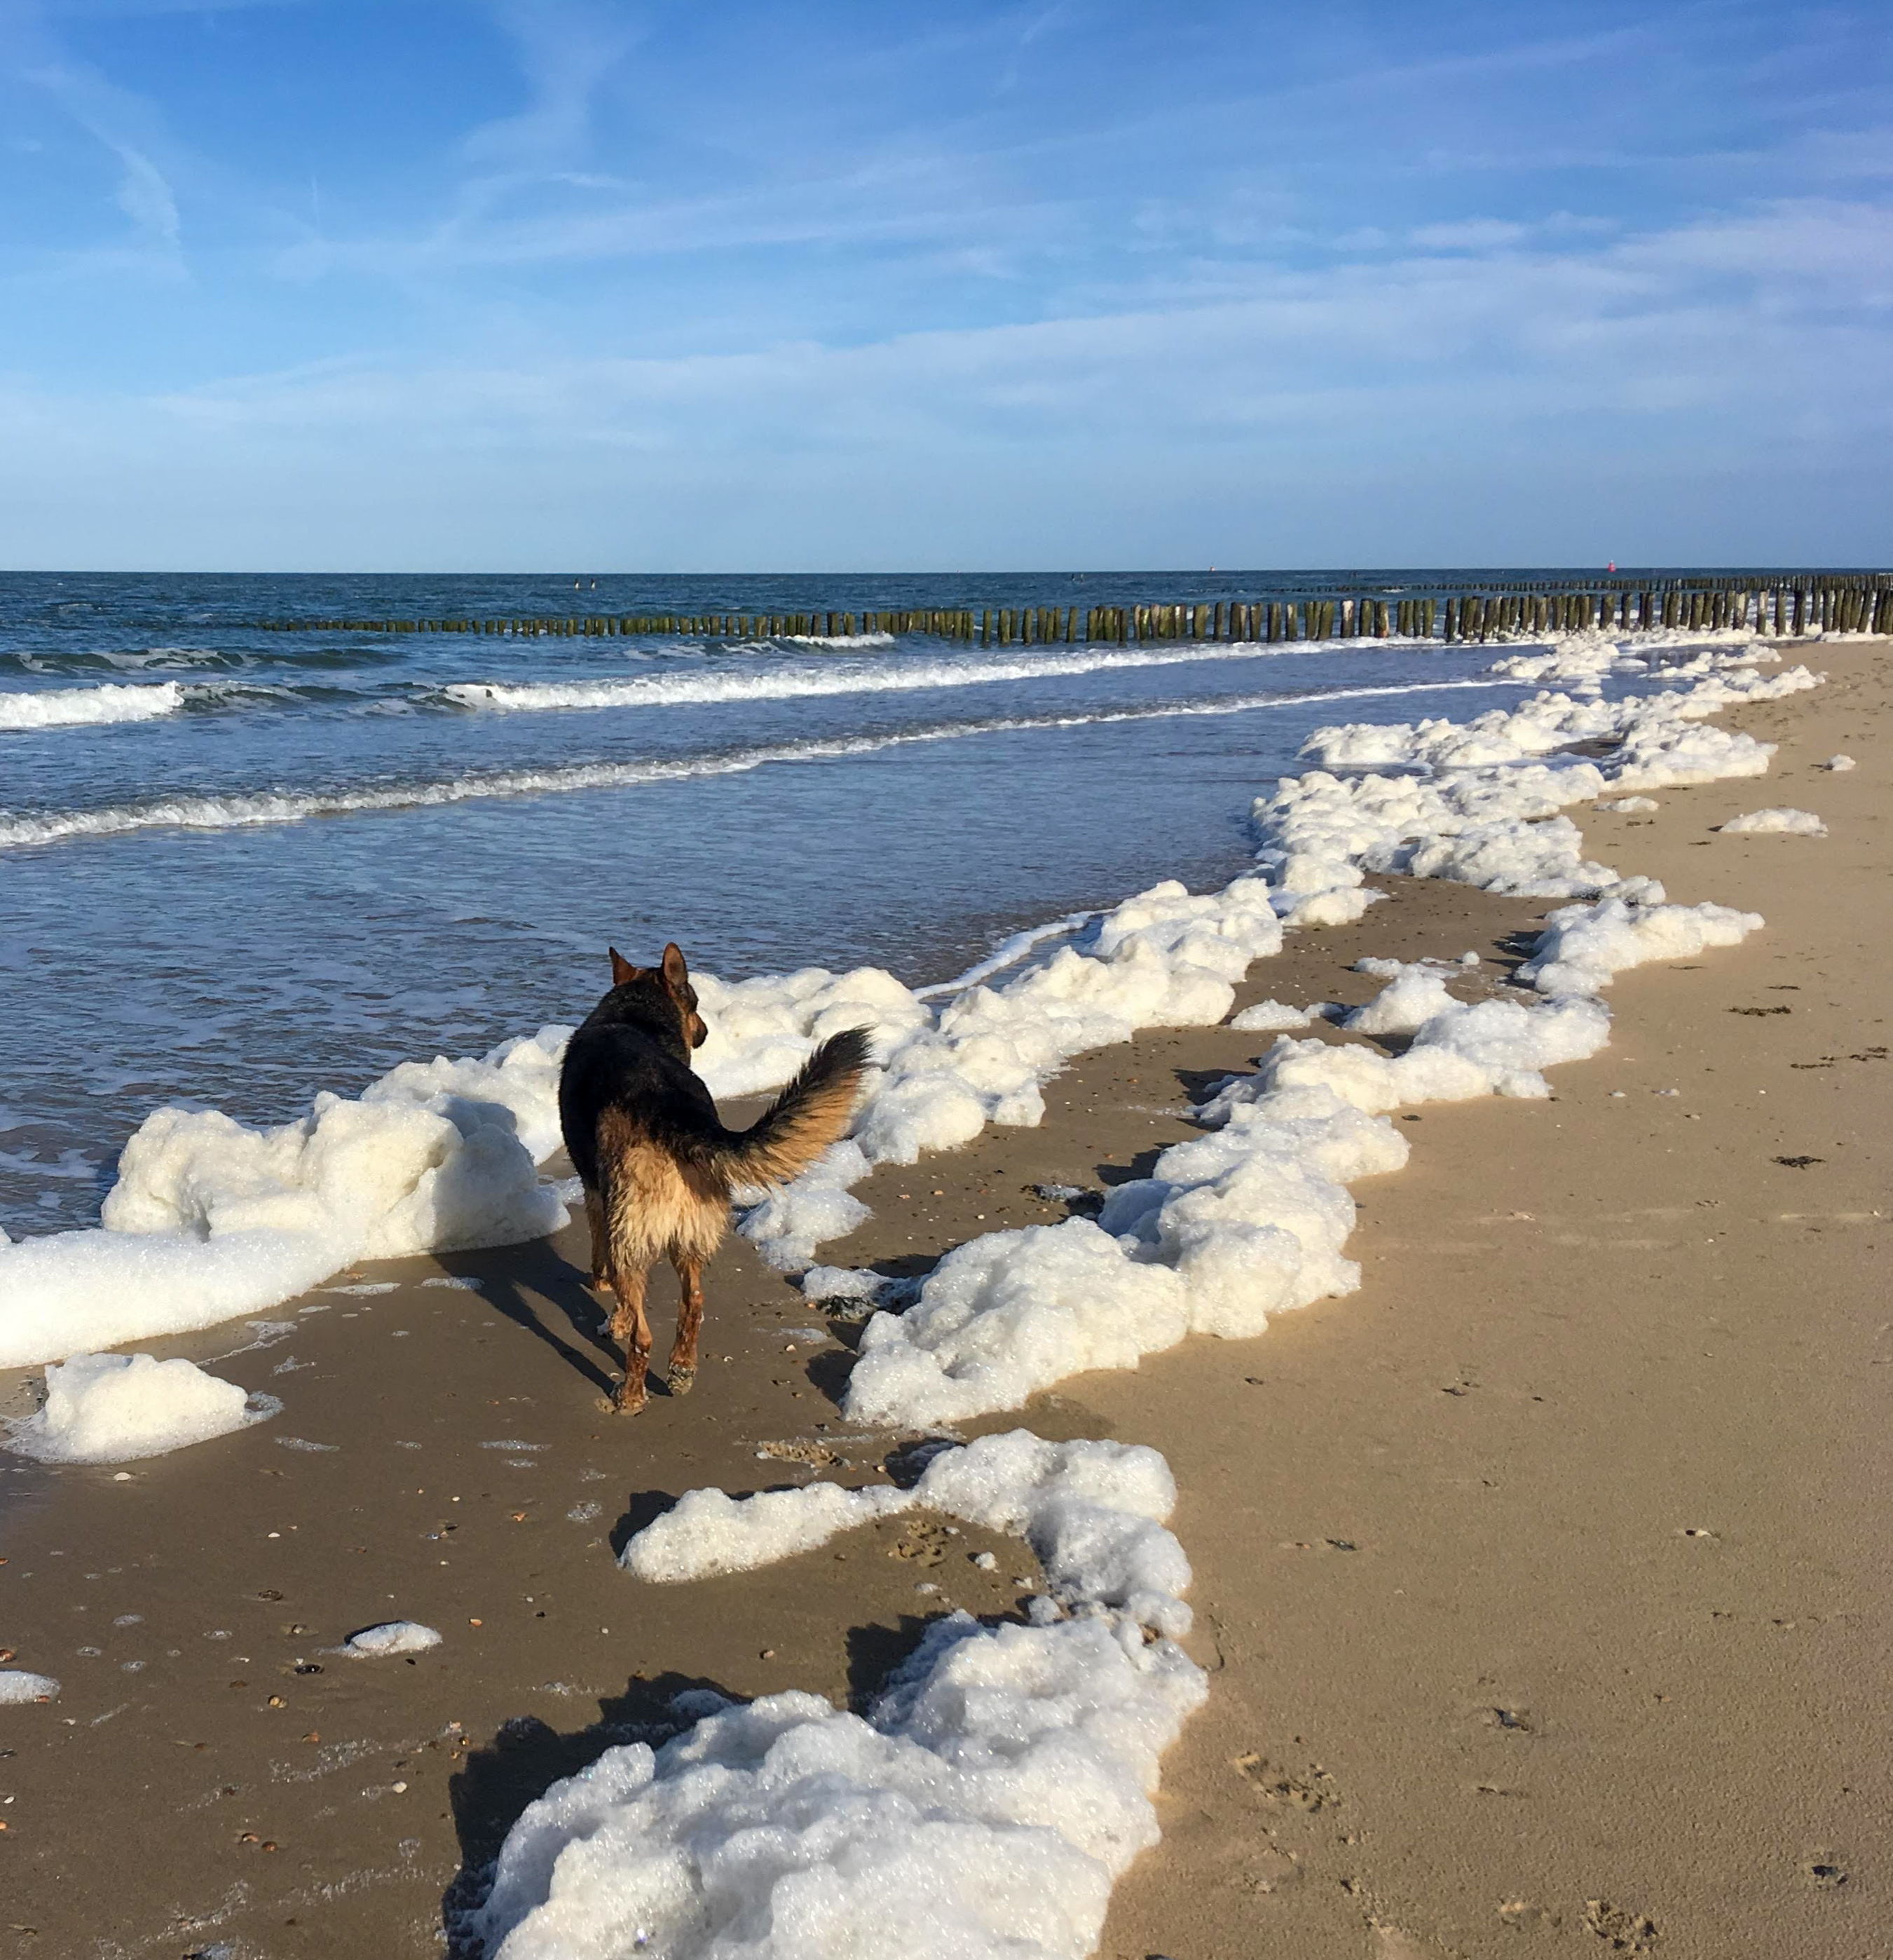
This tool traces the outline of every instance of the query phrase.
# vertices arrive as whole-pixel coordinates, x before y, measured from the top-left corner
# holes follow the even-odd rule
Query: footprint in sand
[[[1655,1921],[1648,1915],[1631,1912],[1600,1898],[1586,1901],[1583,1923],[1585,1928],[1604,1943],[1608,1951],[1624,1953],[1644,1953],[1653,1950],[1660,1936]]]
[[[1373,1936],[1373,1960],[1459,1960],[1455,1950],[1383,1922],[1370,1921]]]

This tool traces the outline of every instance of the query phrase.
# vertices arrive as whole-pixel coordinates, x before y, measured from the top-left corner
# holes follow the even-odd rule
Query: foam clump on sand
[[[1855,759],[1845,754],[1837,754],[1828,759],[1821,766],[1831,772],[1844,772],[1854,769],[1857,765]]]
[[[864,1716],[838,1711],[817,1695],[791,1692],[703,1711],[696,1697],[677,1710],[695,1725],[658,1749],[638,1742],[615,1748],[527,1808],[502,1844],[490,1893],[471,1923],[492,1960],[595,1960],[647,1948],[678,1960],[899,1953],[916,1960],[1077,1960],[1095,1949],[1114,1879],[1159,1835],[1153,1803],[1161,1755],[1206,1694],[1206,1677],[1163,1631],[1187,1623],[1188,1561],[1164,1523],[1176,1498],[1168,1467],[1154,1451],[1106,1442],[1048,1443],[1021,1430],[942,1451],[912,1491],[886,1494],[1028,1538],[1045,1566],[1055,1599],[1036,1604],[1032,1624],[982,1627],[962,1612],[937,1621]],[[785,1551],[812,1542],[778,1507],[774,1529]],[[814,1517],[831,1516],[813,1486],[782,1494]]]
[[[1340,1255],[1355,1214],[1343,1180],[1398,1167],[1407,1155],[1405,1139],[1326,1092],[1249,1099],[1239,1110],[1227,1091],[1213,1116],[1223,1131],[1172,1147],[1158,1158],[1151,1176],[1114,1188],[1099,1217],[990,1233],[951,1251],[922,1284],[917,1303],[902,1315],[878,1314],[867,1323],[843,1405],[850,1419],[919,1428],[1022,1405],[1032,1394],[1084,1369],[1128,1367],[1195,1331],[1231,1335],[1260,1332],[1270,1314],[1357,1286],[1358,1269]]]
[[[1129,1367],[1193,1332],[1236,1338],[1261,1332],[1272,1315],[1357,1288],[1359,1268],[1343,1253],[1356,1217],[1349,1182],[1401,1168],[1408,1146],[1383,1113],[1401,1105],[1486,1096],[1546,1097],[1545,1068],[1592,1055],[1608,1043],[1611,1016],[1600,1001],[1573,994],[1540,1001],[1453,1001],[1436,971],[1389,963],[1395,977],[1357,1016],[1367,1026],[1412,1032],[1405,1051],[1392,1057],[1360,1043],[1280,1039],[1252,1076],[1224,1082],[1196,1110],[1213,1133],[1169,1147],[1147,1176],[1112,1188],[1098,1217],[988,1233],[955,1249],[942,1258],[904,1313],[878,1312],[866,1323],[843,1403],[850,1420],[922,1428],[1021,1406],[1035,1393],[1086,1369]]]
[[[527,1807],[502,1844],[489,1896],[473,1920],[490,1960],[603,1960],[647,1949],[676,1960],[900,1953],[905,1960],[1078,1960],[1096,1949],[1113,1881],[1159,1834],[1153,1803],[1160,1756],[1205,1696],[1204,1675],[1178,1647],[1105,1617],[985,1629],[962,1613],[938,1621],[864,1716],[842,1712],[816,1694],[787,1691],[708,1715],[658,1750],[640,1742],[616,1748]]]
[[[939,1449],[911,1490],[883,1485],[854,1490],[824,1482],[734,1499],[716,1488],[693,1490],[627,1542],[619,1562],[632,1576],[649,1582],[674,1583],[758,1567],[826,1544],[842,1532],[880,1518],[916,1510],[930,1510],[1024,1538],[1039,1557],[1055,1597],[1069,1607],[1089,1601],[1131,1612],[1140,1622],[1172,1636],[1188,1631],[1189,1568],[1175,1536],[1161,1528],[1176,1504],[1175,1483],[1163,1458],[1149,1448],[1102,1441],[1047,1442],[1023,1430]]]
[[[1606,676],[1627,676],[1659,673],[1666,678],[1694,678],[1779,662],[1780,652],[1753,638],[1748,628],[1736,628],[1709,632],[1694,628],[1640,628],[1630,644],[1608,632],[1591,631],[1558,636],[1545,651],[1503,657],[1486,670],[1489,674],[1526,682],[1588,686],[1599,684]],[[1735,642],[1732,645],[1704,643],[1719,641]]]
[[[1392,1057],[1360,1045],[1283,1040],[1261,1061],[1255,1090],[1322,1085],[1361,1110],[1374,1114],[1405,1104],[1468,1100],[1491,1095],[1542,1100],[1551,1093],[1541,1071],[1548,1067],[1590,1057],[1608,1044],[1611,1017],[1601,1002],[1573,994],[1535,1004],[1494,999],[1466,1005],[1451,1000],[1434,977],[1431,989],[1402,977],[1350,1021],[1366,1032],[1412,1032],[1405,1050]],[[1436,991],[1440,1005],[1414,1026],[1412,1017],[1431,1004]]]
[[[22,1669],[0,1669],[0,1705],[49,1701],[58,1696],[61,1683],[54,1678]]]
[[[1231,1017],[1227,1026],[1238,1032],[1272,1032],[1303,1026],[1322,1017],[1319,1007],[1297,1007],[1271,999],[1255,1004]]]
[[[157,1456],[245,1427],[277,1413],[280,1405],[270,1398],[250,1398],[240,1386],[209,1375],[183,1357],[160,1361],[148,1353],[130,1355],[75,1354],[64,1365],[49,1364],[46,1370],[46,1400],[40,1411],[14,1424],[6,1447],[43,1462],[80,1464],[127,1462]]]
[[[556,1074],[567,1029],[551,1027],[475,1058],[400,1064],[354,1099],[321,1093],[301,1119],[268,1129],[244,1125],[218,1111],[157,1110],[128,1140],[98,1228],[0,1246],[0,1366],[20,1366],[207,1325],[291,1298],[359,1259],[507,1244],[556,1230],[568,1216],[556,1192],[540,1180],[535,1160],[557,1145]]]
[[[993,1123],[1030,1128],[1043,1119],[1042,1084],[1080,1052],[1125,1039],[1146,1026],[1214,1025],[1230,1013],[1236,982],[1255,959],[1280,950],[1283,928],[1268,880],[1246,873],[1215,893],[1195,895],[1172,880],[1129,899],[1094,921],[1039,965],[998,986],[970,985],[931,1012],[911,995],[915,1016],[880,1053],[880,1067],[856,1119],[854,1133],[803,1177],[756,1207],[741,1228],[768,1262],[786,1271],[807,1267],[818,1243],[853,1228],[867,1213],[848,1190],[877,1163],[912,1164],[925,1151],[959,1147]]]
[[[850,1420],[923,1427],[1022,1405],[1037,1390],[1083,1370],[1134,1368],[1141,1355],[1175,1345],[1188,1329],[1188,1311],[1177,1275],[1165,1267],[1129,1262],[1112,1234],[1086,1218],[984,1235],[949,1252],[923,1284],[917,1303],[900,1315],[877,1314],[867,1323],[843,1405]]]
[[[358,1631],[346,1638],[341,1650],[351,1656],[373,1658],[396,1657],[425,1652],[442,1644],[442,1636],[435,1628],[410,1621],[396,1621],[376,1624]]]
[[[1723,834],[1787,835],[1824,838],[1828,832],[1823,820],[1814,813],[1790,807],[1774,807],[1740,815],[1718,826]]]
[[[1774,749],[1745,734],[1701,726],[1704,718],[1736,702],[1777,698],[1819,685],[1818,677],[1801,667],[1775,676],[1706,672],[1691,686],[1608,702],[1546,692],[1511,710],[1494,709],[1465,724],[1346,724],[1315,730],[1302,752],[1325,766],[1282,781],[1273,797],[1257,800],[1252,817],[1263,845],[1258,854],[1284,886],[1341,885],[1376,872],[1446,878],[1503,894],[1573,898],[1615,896],[1653,902],[1663,896],[1653,880],[1621,877],[1610,867],[1583,858],[1582,835],[1561,810],[1619,791],[1637,791],[1766,773]],[[1338,778],[1331,769],[1339,765],[1398,768],[1401,774]],[[1592,756],[1569,752],[1578,743],[1596,750]]]
[[[184,704],[184,689],[178,682],[146,684],[107,683],[87,687],[49,690],[0,692],[0,730],[30,730],[68,726],[84,726],[161,718],[178,711]]]
[[[1552,913],[1516,976],[1519,982],[1548,994],[1593,994],[1609,985],[1616,973],[1640,965],[1694,956],[1707,949],[1736,945],[1764,924],[1762,917],[1710,902],[1695,905],[1637,905],[1609,898],[1590,905],[1567,906]]]
[[[692,975],[709,1036],[692,1056],[692,1065],[717,1097],[732,1097],[762,1093],[787,1080],[822,1042],[835,1033],[856,1026],[870,1027],[883,1052],[931,1017],[908,988],[882,969],[863,968],[838,975],[817,968],[727,983],[708,973]]]
[[[632,1538],[619,1558],[622,1569],[649,1583],[676,1583],[714,1574],[749,1570],[822,1545],[845,1530],[909,1507],[912,1494],[891,1487],[850,1490],[829,1483],[816,1484],[734,1500],[717,1488],[695,1489],[685,1494],[669,1511]]]
[[[1631,814],[1653,812],[1661,807],[1656,800],[1643,796],[1627,796],[1602,801],[1596,806],[1599,810],[1609,813]]]
[[[1348,1012],[1340,1024],[1344,1029],[1371,1035],[1413,1033],[1434,1017],[1455,1006],[1442,975],[1436,969],[1420,963],[1384,963],[1395,970],[1382,974],[1391,982],[1371,1002]],[[1383,966],[1383,963],[1363,961],[1360,966],[1366,969]]]

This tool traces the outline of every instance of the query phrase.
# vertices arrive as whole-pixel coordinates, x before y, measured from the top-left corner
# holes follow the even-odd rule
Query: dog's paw
[[[671,1395],[676,1398],[688,1395],[694,1387],[697,1371],[695,1367],[684,1367],[673,1366],[667,1373],[667,1385]]]

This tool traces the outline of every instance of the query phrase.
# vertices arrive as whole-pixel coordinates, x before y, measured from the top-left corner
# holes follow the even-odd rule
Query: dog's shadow
[[[498,1273],[484,1268],[482,1296],[498,1313],[546,1343],[578,1373],[609,1395],[616,1386],[621,1358],[609,1338],[608,1318],[584,1282],[584,1277],[548,1238],[520,1249],[522,1257]],[[553,1316],[561,1316],[574,1337],[587,1344],[581,1348],[561,1329]]]

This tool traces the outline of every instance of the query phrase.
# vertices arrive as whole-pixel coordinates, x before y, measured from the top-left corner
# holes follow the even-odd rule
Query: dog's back
[[[707,1260],[721,1240],[727,1214],[729,1185],[714,1169],[715,1150],[727,1137],[708,1090],[685,1058],[676,1008],[653,996],[661,992],[648,975],[609,991],[568,1042],[559,1084],[560,1117],[568,1153],[588,1195],[600,1200],[613,1265],[635,1263],[643,1267],[680,1254]],[[594,1274],[603,1271],[595,1248]]]

